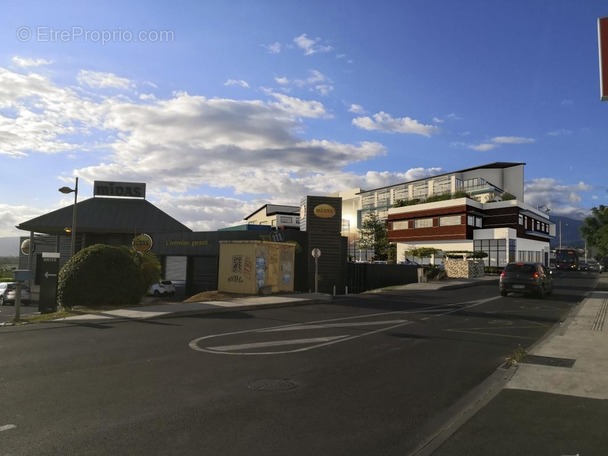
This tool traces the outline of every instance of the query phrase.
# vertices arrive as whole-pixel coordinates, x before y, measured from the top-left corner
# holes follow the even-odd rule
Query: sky
[[[243,218],[267,203],[297,205],[305,195],[323,195],[352,188],[370,189],[499,161],[525,163],[525,202],[536,207],[550,207],[551,214],[582,218],[594,207],[608,204],[608,102],[600,102],[597,19],[608,15],[606,1],[525,0],[275,1],[69,1],[3,1],[0,7],[0,170],[0,237],[30,235],[14,226],[74,202],[72,194],[64,195],[56,189],[79,182],[79,201],[92,197],[93,181],[144,182],[148,201],[197,232],[243,223]]]

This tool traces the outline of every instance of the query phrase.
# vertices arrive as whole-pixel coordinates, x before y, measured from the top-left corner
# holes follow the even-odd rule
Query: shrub
[[[98,244],[86,248],[78,252],[69,260],[59,272],[57,296],[59,305],[65,308],[80,306],[98,307],[104,305],[130,305],[139,303],[145,292],[145,287],[139,265],[134,261],[131,250],[124,246],[120,247]]]

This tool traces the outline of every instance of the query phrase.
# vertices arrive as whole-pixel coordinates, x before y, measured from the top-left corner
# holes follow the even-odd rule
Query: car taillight
[[[500,278],[504,278],[506,275],[505,271],[502,271],[500,275]]]
[[[538,272],[534,272],[533,277],[534,279],[538,279],[540,276]]]

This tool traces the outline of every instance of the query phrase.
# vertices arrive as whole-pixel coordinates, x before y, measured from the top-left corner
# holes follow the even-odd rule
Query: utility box
[[[294,291],[295,253],[295,244],[284,242],[246,241],[220,241],[219,257],[218,291],[245,294],[264,294]]]

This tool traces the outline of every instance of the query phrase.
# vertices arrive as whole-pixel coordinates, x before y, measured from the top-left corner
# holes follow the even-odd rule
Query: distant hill
[[[583,248],[585,243],[580,231],[580,228],[583,222],[579,220],[561,216],[550,216],[550,220],[556,224],[556,237],[550,240],[550,248],[558,248],[560,244],[560,221],[561,223],[561,243],[562,247]]]
[[[19,256],[20,242],[20,237],[0,237],[0,256],[4,257],[11,256]]]

